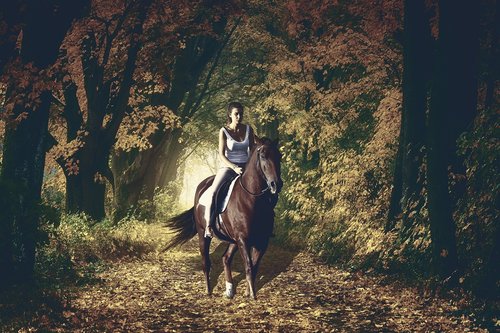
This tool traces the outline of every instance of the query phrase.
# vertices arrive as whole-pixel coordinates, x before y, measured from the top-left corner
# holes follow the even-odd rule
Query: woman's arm
[[[232,169],[237,173],[240,174],[242,173],[242,169],[235,164],[233,163],[225,156],[226,142],[227,139],[222,128],[221,127],[219,134],[219,145],[218,150],[219,156],[223,164],[228,167]]]

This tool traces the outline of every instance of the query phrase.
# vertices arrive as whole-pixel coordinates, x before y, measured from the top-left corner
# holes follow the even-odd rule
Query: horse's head
[[[278,146],[277,140],[273,141],[265,137],[257,140],[257,144],[255,150],[256,155],[257,153],[257,162],[260,166],[263,176],[272,194],[280,193],[283,184],[281,177],[281,172],[280,165],[281,155],[279,151]]]

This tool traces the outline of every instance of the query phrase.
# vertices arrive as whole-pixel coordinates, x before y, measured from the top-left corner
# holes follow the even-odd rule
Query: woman
[[[238,102],[231,102],[227,108],[227,121],[226,126],[221,128],[219,132],[219,139],[218,150],[219,156],[223,165],[218,170],[212,185],[206,191],[210,199],[206,202],[205,215],[206,226],[205,231],[205,237],[212,237],[210,225],[210,214],[214,195],[222,184],[236,174],[241,174],[249,157],[249,153],[253,147],[255,140],[253,129],[248,125],[241,124],[243,117],[243,106]]]

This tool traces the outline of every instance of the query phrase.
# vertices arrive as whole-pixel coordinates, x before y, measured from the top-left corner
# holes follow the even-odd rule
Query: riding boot
[[[212,213],[211,215],[212,204],[211,204],[205,208],[205,219],[206,223],[204,237],[207,238],[212,238],[213,236],[211,230],[211,221]]]

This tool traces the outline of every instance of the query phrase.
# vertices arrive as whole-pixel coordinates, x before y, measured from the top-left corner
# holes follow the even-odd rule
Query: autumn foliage
[[[86,213],[85,232],[97,232],[101,238],[98,243],[75,231],[84,251],[107,252],[99,243],[112,235],[87,226],[103,218],[110,226],[124,218],[151,221],[175,207],[176,188],[194,166],[185,166],[193,152],[206,157],[215,149],[217,129],[224,123],[227,102],[239,99],[245,106],[245,121],[253,125],[258,134],[280,139],[284,185],[276,211],[278,241],[303,248],[328,261],[358,268],[375,268],[389,272],[402,272],[417,278],[435,276],[430,264],[435,259],[429,201],[429,152],[432,145],[427,143],[430,127],[416,153],[419,162],[414,174],[419,186],[411,198],[394,198],[399,152],[408,152],[408,144],[401,144],[409,95],[403,82],[408,65],[405,48],[404,1],[389,0],[373,1],[254,1],[162,1],[89,1],[88,8],[64,32],[55,61],[41,68],[18,56],[27,22],[10,22],[0,15],[1,50],[11,50],[1,61],[0,94],[2,147],[15,127],[36,114],[45,101],[47,123],[43,146],[46,151],[42,204],[69,213]],[[463,169],[450,167],[443,179],[451,204],[451,218],[456,228],[458,261],[453,274],[461,284],[476,290],[485,281],[498,288],[498,269],[491,264],[498,256],[498,142],[497,133],[498,81],[494,76],[497,34],[493,30],[493,2],[485,1],[480,8],[481,26],[478,31],[478,74],[477,105],[474,121],[451,142],[453,156]],[[429,57],[441,46],[440,21],[439,4],[435,1],[421,1],[429,41]],[[77,255],[71,243],[71,215],[47,230],[59,230],[64,251]],[[447,75],[439,76],[429,62],[425,90]],[[438,99],[431,88],[423,93],[425,107]],[[427,120],[440,108],[421,109]],[[401,208],[390,217],[391,201]],[[40,214],[35,219],[45,225],[49,219]],[[157,200],[167,189],[169,202]],[[11,193],[9,184],[2,184],[1,191]],[[7,149],[0,165],[5,165]]]

